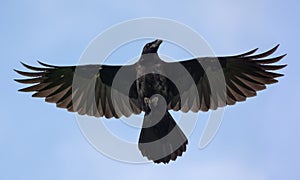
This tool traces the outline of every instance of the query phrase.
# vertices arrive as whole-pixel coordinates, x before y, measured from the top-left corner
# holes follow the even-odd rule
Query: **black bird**
[[[267,57],[275,52],[279,45],[264,53],[253,55],[258,49],[234,56],[214,57],[204,57],[176,62],[167,62],[161,59],[157,53],[159,47],[163,40],[158,40],[145,44],[140,58],[137,62],[131,65],[120,66],[98,65],[56,66],[38,62],[44,67],[35,67],[22,63],[27,68],[33,71],[26,72],[14,70],[20,74],[31,78],[28,79],[15,79],[18,83],[30,84],[34,85],[18,90],[24,92],[35,92],[32,97],[44,97],[46,102],[56,103],[56,107],[65,108],[69,111],[98,117],[119,118],[123,115],[127,117],[133,114],[145,113],[143,124],[140,135],[138,145],[142,155],[157,163],[167,163],[171,160],[175,160],[179,156],[186,151],[187,139],[167,110],[181,111],[186,112],[190,110],[194,112],[206,111],[227,105],[232,105],[240,101],[245,101],[247,97],[256,96],[257,91],[265,89],[266,85],[278,82],[276,78],[284,75],[271,71],[283,69],[286,65],[273,65],[287,54],[271,58]]]

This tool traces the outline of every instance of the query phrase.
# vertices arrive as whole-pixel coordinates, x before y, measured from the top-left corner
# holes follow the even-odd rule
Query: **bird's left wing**
[[[177,62],[167,63],[167,67],[173,71],[168,75],[180,83],[178,84],[184,87],[183,91],[178,95],[179,91],[173,91],[169,93],[173,97],[169,97],[168,105],[168,109],[179,110],[186,112],[190,110],[196,112],[200,110],[206,111],[227,105],[232,105],[237,102],[246,100],[247,97],[255,96],[257,91],[265,89],[267,84],[277,83],[276,78],[284,75],[273,71],[284,68],[286,65],[273,65],[286,55],[270,58],[268,56],[275,52],[279,45],[266,52],[259,54],[253,55],[257,49],[241,54],[235,56],[213,57],[206,57],[200,58]],[[176,64],[184,67],[187,73],[181,74],[174,70]],[[193,81],[192,82],[187,79],[189,75]],[[193,83],[196,90],[191,90]]]
[[[136,73],[134,65],[122,66],[94,65],[64,66],[54,66],[39,62],[44,67],[35,67],[22,63],[28,69],[32,70],[32,72],[26,72],[15,70],[18,73],[24,76],[31,77],[28,79],[15,79],[16,82],[27,84],[34,84],[34,85],[21,89],[18,91],[27,92],[36,92],[31,96],[45,98],[46,102],[56,103],[56,107],[65,108],[69,111],[99,117],[104,116],[107,118],[113,117],[118,118],[123,115],[127,117],[133,113],[138,115],[141,111],[136,102],[134,97],[130,97],[130,94],[136,94],[135,89],[131,87],[131,93],[128,92],[132,84],[126,80],[131,79],[135,79]],[[123,79],[118,82],[117,86],[113,87],[112,84],[117,73],[121,68],[125,71],[127,77],[123,77]]]

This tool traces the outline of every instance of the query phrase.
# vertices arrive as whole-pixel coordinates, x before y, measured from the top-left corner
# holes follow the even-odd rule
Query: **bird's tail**
[[[142,128],[139,139],[139,144],[138,146],[143,156],[145,156],[150,160],[154,161],[156,163],[167,163],[171,160],[176,160],[177,156],[181,156],[186,150],[186,146],[188,142],[186,137],[175,121],[167,110],[163,117],[156,123],[153,122],[158,120],[157,119],[152,118],[156,116],[151,116],[151,114],[145,115]]]

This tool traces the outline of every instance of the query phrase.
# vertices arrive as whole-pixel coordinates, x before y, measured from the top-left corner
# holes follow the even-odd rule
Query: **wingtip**
[[[263,58],[269,56],[275,52],[278,48],[280,44],[277,44],[276,46],[270,49],[269,50],[262,53],[256,55],[250,56],[247,58],[256,59]]]
[[[256,51],[260,48],[256,48],[252,50],[247,53],[247,55],[250,55],[256,52],[258,52]]]
[[[24,67],[28,66],[28,65],[21,61],[20,62]]]
[[[21,79],[12,79],[15,81],[19,83],[21,83],[20,80]]]
[[[39,60],[36,61],[40,64],[40,65],[48,67],[49,66],[51,66]]]
[[[31,69],[31,66],[21,61],[19,62],[25,67],[29,69]]]
[[[12,70],[15,71],[17,73],[21,75],[23,75],[24,71],[23,73],[22,71],[15,69]]]
[[[14,81],[20,83],[19,80],[20,79],[13,79]],[[19,91],[19,90],[18,89],[18,91]]]
[[[12,70],[14,71],[19,74],[20,74],[19,71],[20,70],[14,69]]]
[[[28,92],[24,90],[27,88],[21,88],[23,89],[18,89],[18,92]]]
[[[279,48],[280,44],[277,44],[277,45],[270,49],[271,50],[269,50],[265,52],[270,52],[272,54],[274,52]]]
[[[45,63],[40,61],[41,60],[37,60],[38,63],[43,66],[53,68],[58,68],[58,66],[56,66],[48,64]]]
[[[40,65],[44,65],[46,63],[41,62],[43,61],[38,60],[37,61]]]
[[[278,43],[275,47],[270,50],[274,50],[274,52],[279,48],[280,44]]]
[[[238,55],[232,56],[235,57],[243,57],[251,55],[256,52],[259,48],[254,48],[256,49],[253,49],[245,53],[243,53]]]
[[[43,68],[31,66],[22,62],[20,62],[22,65],[28,69],[35,71],[43,71],[47,69],[48,68]]]

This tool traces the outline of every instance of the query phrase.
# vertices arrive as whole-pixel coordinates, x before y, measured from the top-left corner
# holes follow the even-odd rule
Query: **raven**
[[[18,90],[24,92],[36,92],[31,96],[45,98],[46,102],[56,103],[57,107],[64,108],[72,112],[77,112],[82,115],[111,118],[119,118],[124,115],[128,117],[132,114],[145,113],[143,123],[140,134],[138,146],[143,156],[157,163],[167,163],[171,160],[175,160],[185,152],[188,141],[185,135],[168,112],[170,110],[187,112],[191,110],[193,112],[213,110],[226,105],[231,105],[244,100],[248,97],[256,96],[257,91],[265,89],[266,85],[278,82],[275,78],[283,76],[283,74],[272,72],[283,68],[287,65],[276,65],[272,64],[282,59],[286,54],[277,57],[267,58],[278,49],[278,45],[262,54],[254,54],[257,49],[238,55],[218,57],[203,57],[175,62],[167,62],[160,58],[157,52],[162,41],[158,39],[145,45],[138,61],[134,64],[121,66],[99,65],[57,66],[46,64],[38,61],[43,67],[34,67],[20,62],[32,72],[27,72],[15,70],[19,74],[31,78],[25,79],[15,79],[18,83],[30,84],[34,85]],[[212,88],[212,83],[220,84],[224,83],[224,88]],[[213,77],[218,73],[223,73],[223,79]],[[182,67],[186,73],[180,73],[176,67]],[[196,91],[189,91],[194,84]],[[119,79],[118,83],[114,84],[115,79]],[[122,70],[124,75],[118,76]],[[192,84],[188,79],[192,78]],[[182,88],[178,89],[178,83]]]

